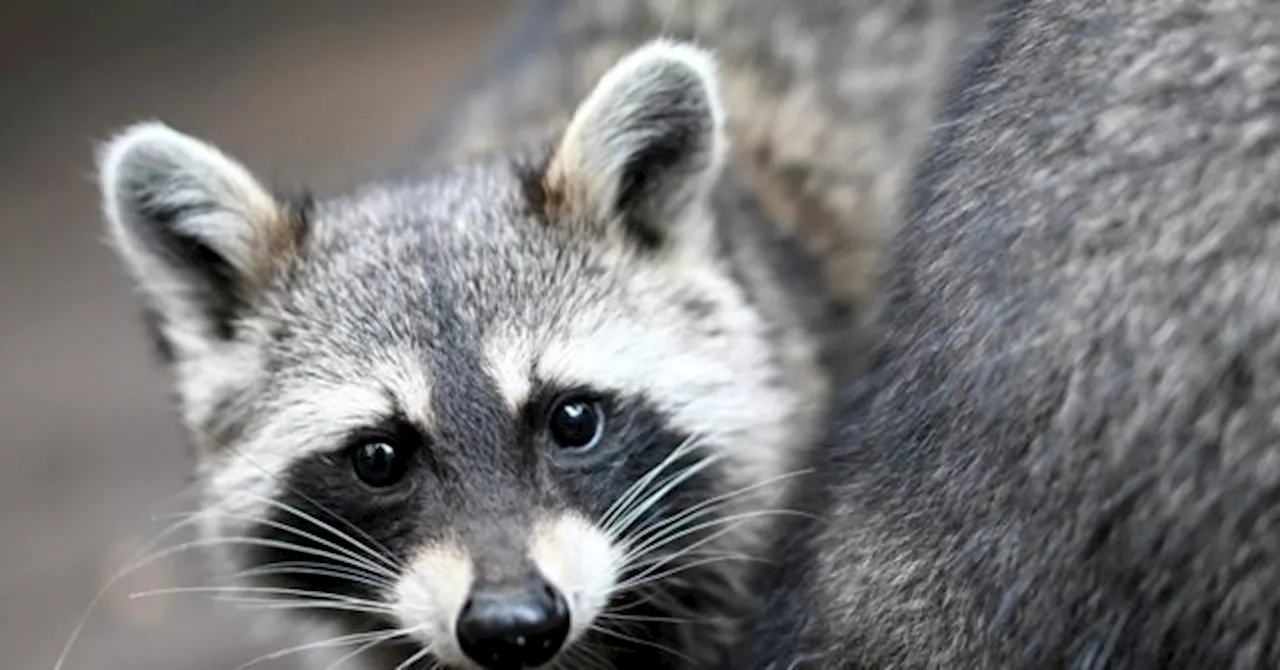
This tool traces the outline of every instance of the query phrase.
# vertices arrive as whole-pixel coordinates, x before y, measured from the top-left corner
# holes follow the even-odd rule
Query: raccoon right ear
[[[143,291],[159,328],[163,349],[178,357],[197,353],[232,336],[234,320],[251,295],[294,250],[297,240],[296,224],[285,207],[241,165],[209,145],[154,121],[131,126],[101,147],[98,157],[99,184],[112,242]]]
[[[606,226],[650,247],[673,242],[686,244],[710,234],[709,194],[720,175],[727,143],[724,114],[714,60],[710,53],[693,45],[660,38],[631,52],[608,70],[573,115],[541,182],[546,208],[554,218]]]

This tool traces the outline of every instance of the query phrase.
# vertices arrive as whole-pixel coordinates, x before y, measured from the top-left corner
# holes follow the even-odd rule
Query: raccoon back
[[[1265,0],[1137,0],[1121,4],[1080,0],[999,2],[978,46],[956,74],[917,176],[903,229],[890,250],[877,323],[882,338],[871,374],[846,388],[836,435],[815,458],[827,485],[795,502],[829,517],[780,548],[777,590],[739,667],[1056,668],[1280,668],[1280,420],[1280,103],[1280,7]]]

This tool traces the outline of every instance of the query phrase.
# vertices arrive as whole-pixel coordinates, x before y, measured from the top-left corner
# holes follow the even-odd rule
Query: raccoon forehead
[[[537,225],[520,175],[510,166],[504,170],[486,170],[456,171],[393,182],[369,184],[349,194],[316,203],[312,212],[314,229],[311,260],[323,260],[330,256],[359,258],[360,253],[394,254],[397,249],[413,253],[431,252],[456,253],[470,248],[513,244],[528,236],[541,236],[546,232]]]
[[[482,179],[452,177],[444,184],[429,181],[369,187],[345,198],[318,204],[313,215],[314,232],[307,251],[279,290],[280,301],[291,308],[279,316],[304,327],[308,321],[329,322],[389,316],[395,309],[402,317],[444,319],[451,313],[473,312],[476,319],[510,318],[531,303],[543,303],[571,292],[580,293],[589,274],[597,287],[606,284],[605,268],[626,263],[619,250],[585,241],[548,225],[532,210],[514,176],[487,176]]]
[[[660,259],[640,256],[599,240],[584,240],[544,224],[529,212],[510,173],[500,179],[486,173],[474,182],[502,182],[486,190],[495,196],[486,202],[460,185],[429,183],[371,190],[319,212],[321,228],[333,231],[316,237],[327,241],[305,263],[286,290],[280,328],[300,365],[314,366],[324,362],[315,354],[334,352],[356,357],[388,347],[415,350],[420,366],[467,351],[467,359],[480,363],[512,407],[523,403],[534,377],[565,384],[602,385],[621,392],[653,392],[669,361],[685,361],[687,370],[756,370],[772,376],[769,334],[739,285],[715,264],[674,256]],[[612,360],[591,371],[571,364],[571,360]],[[704,388],[725,375],[704,376]],[[747,375],[737,385],[757,386]]]

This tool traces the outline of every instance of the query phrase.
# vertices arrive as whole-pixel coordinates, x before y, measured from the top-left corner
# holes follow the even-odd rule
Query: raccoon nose
[[[570,619],[567,603],[559,591],[539,577],[516,589],[497,591],[484,590],[474,591],[460,613],[456,631],[461,650],[474,662],[491,670],[514,670],[537,667],[547,663],[556,656],[568,635]]]

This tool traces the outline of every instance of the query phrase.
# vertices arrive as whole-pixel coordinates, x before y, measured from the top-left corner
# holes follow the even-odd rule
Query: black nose
[[[541,579],[535,579],[518,589],[473,591],[458,620],[457,635],[462,651],[477,664],[492,670],[515,670],[543,665],[555,657],[567,637],[570,623],[567,602],[556,589]]]

